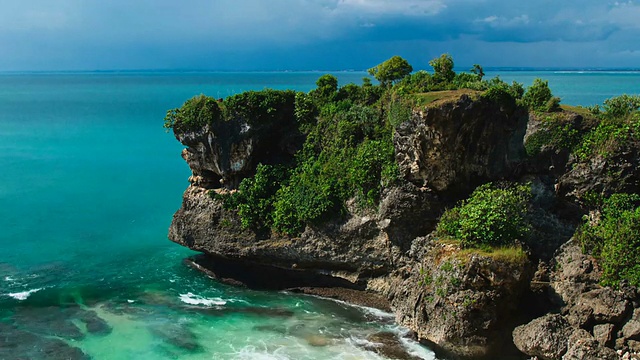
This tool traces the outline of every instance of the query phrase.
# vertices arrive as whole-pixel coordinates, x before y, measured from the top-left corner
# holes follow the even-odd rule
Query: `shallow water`
[[[0,341],[0,359],[51,359],[82,358],[105,359],[323,359],[380,358],[365,338],[381,330],[401,335],[405,331],[394,325],[391,318],[372,315],[366,310],[306,296],[274,292],[257,292],[223,286],[181,263],[192,252],[165,240],[172,213],[177,210],[190,173],[180,156],[181,145],[161,127],[165,111],[200,93],[221,97],[245,90],[271,87],[310,90],[319,74],[227,73],[223,74],[29,74],[0,76],[0,205]],[[433,357],[427,349],[413,343],[406,349],[426,358]],[[363,74],[338,73],[342,81],[358,81]]]
[[[381,359],[376,347],[366,339],[379,332],[394,333],[407,352],[419,358],[434,359],[433,352],[401,336],[407,331],[393,324],[392,317],[378,312],[308,296],[274,292],[258,292],[221,285],[183,264],[181,259],[194,253],[168,241],[165,236],[174,211],[178,209],[190,172],[180,156],[181,145],[161,128],[165,111],[202,92],[219,98],[244,90],[272,87],[310,91],[320,73],[126,74],[0,74],[0,277],[0,359],[65,359],[69,358],[120,359]],[[607,75],[536,73],[503,73],[502,78],[530,83],[534,77],[549,77],[551,88],[568,102],[587,105],[622,92],[638,93],[639,74]],[[364,73],[338,73],[340,83],[359,82]]]

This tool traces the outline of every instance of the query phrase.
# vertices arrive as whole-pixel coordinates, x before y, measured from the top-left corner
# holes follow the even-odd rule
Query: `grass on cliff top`
[[[587,108],[580,106],[575,106],[563,104],[559,106],[562,110],[566,112],[575,113],[582,116],[586,119],[591,119],[595,118],[595,117],[591,111]]]
[[[438,240],[438,242],[447,245],[444,256],[441,258],[454,257],[464,262],[475,255],[482,257],[488,257],[498,262],[516,265],[524,265],[528,260],[528,253],[519,245],[513,245],[494,247],[486,246],[479,248],[462,248],[461,241],[450,237],[446,237]]]
[[[410,94],[409,96],[413,101],[416,106],[438,106],[450,102],[458,100],[462,95],[467,95],[475,99],[479,97],[482,92],[474,90],[468,89],[460,89],[456,90],[451,90],[435,91],[424,93]]]
[[[491,258],[496,261],[504,263],[514,264],[520,265],[525,264],[528,260],[528,256],[521,246],[514,245],[512,246],[508,246],[493,248],[471,249],[464,249],[457,253],[457,256],[464,258],[468,258],[473,255],[477,255]]]

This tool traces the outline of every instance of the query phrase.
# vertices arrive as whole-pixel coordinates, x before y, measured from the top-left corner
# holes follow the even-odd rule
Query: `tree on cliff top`
[[[393,57],[372,68],[368,69],[368,73],[373,76],[385,87],[404,78],[413,71],[413,67],[403,58],[399,56],[393,56]]]
[[[336,95],[338,90],[338,79],[334,76],[330,74],[325,74],[320,77],[316,82],[317,88],[311,92],[312,96],[316,98],[322,102],[332,101]]]
[[[456,74],[453,70],[454,64],[452,56],[448,54],[442,54],[440,57],[432,59],[428,64],[433,67],[434,71],[434,76],[437,81],[449,83],[454,79]]]

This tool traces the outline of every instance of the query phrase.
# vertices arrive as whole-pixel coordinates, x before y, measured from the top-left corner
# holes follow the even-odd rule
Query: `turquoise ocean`
[[[307,91],[315,87],[314,82],[323,72],[241,73],[40,73],[0,74],[0,359],[384,359],[370,349],[368,337],[380,331],[398,334],[409,353],[419,358],[434,359],[432,351],[402,336],[407,330],[394,324],[392,315],[328,300],[282,292],[260,292],[222,285],[183,264],[182,260],[194,253],[167,240],[167,232],[173,213],[179,208],[190,171],[180,156],[182,146],[162,126],[164,113],[200,93],[220,98],[246,90],[270,88]],[[618,94],[640,94],[640,72],[491,72],[486,75],[531,84],[534,78],[546,78],[555,94],[566,104],[591,105]],[[335,72],[341,84],[361,82],[364,72]]]

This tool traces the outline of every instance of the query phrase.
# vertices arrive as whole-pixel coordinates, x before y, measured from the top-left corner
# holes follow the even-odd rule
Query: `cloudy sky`
[[[640,67],[640,1],[574,0],[193,0],[0,0],[0,71],[47,70],[179,69],[208,70],[317,70],[366,69],[394,55],[404,56],[417,68],[427,68],[429,59],[446,52],[452,54],[457,65],[462,67],[477,63],[490,67]]]

